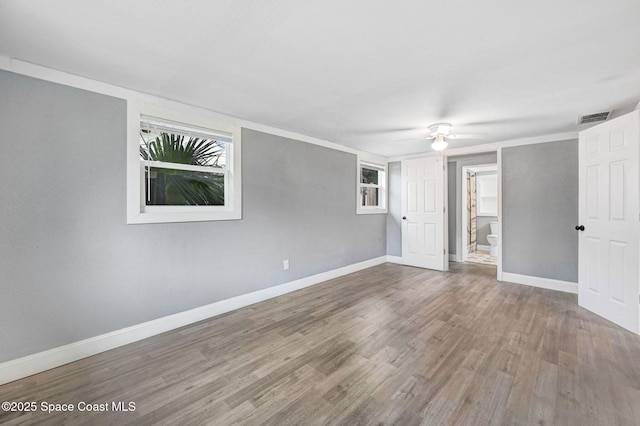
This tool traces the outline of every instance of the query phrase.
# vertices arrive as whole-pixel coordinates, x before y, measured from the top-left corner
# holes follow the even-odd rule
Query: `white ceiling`
[[[636,0],[538,0],[526,2],[510,0],[467,1],[387,0],[274,0],[270,1],[192,0],[187,2],[163,0],[0,0],[0,55],[10,57],[202,107],[263,124],[289,130],[386,156],[411,154],[431,149],[426,141],[396,142],[425,135],[428,124],[443,121],[453,123],[453,133],[487,133],[489,137],[481,141],[454,140],[450,147],[575,131],[577,115],[614,109],[614,116],[632,110],[640,98],[640,2]]]

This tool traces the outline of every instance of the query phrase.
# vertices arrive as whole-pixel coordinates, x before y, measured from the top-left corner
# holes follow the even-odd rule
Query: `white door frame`
[[[461,231],[460,237],[456,239],[457,258],[462,262],[466,262],[468,258],[468,254],[467,250],[469,242],[468,241],[466,229],[466,223],[468,222],[467,207],[468,209],[466,194],[468,190],[467,183],[466,174],[468,171],[468,167],[466,166],[462,168],[461,176],[455,176],[461,179],[461,204],[459,210],[461,214],[455,216],[460,216],[459,227]],[[457,244],[459,240],[461,244]]]
[[[466,262],[468,258],[467,248],[469,244],[468,235],[466,231],[466,224],[468,220],[467,213],[467,203],[466,199],[467,187],[467,183],[466,174],[469,170],[478,172],[484,169],[492,171],[497,168],[497,163],[488,163],[486,164],[473,165],[467,166],[463,166],[461,170],[461,175],[456,177],[461,179],[461,198],[462,204],[460,209],[461,213],[460,225],[462,238],[461,240],[462,244],[461,250],[462,258],[462,262]],[[501,204],[501,200],[499,195],[498,204]],[[455,256],[460,259],[458,255]]]
[[[502,281],[503,276],[502,263],[502,247],[503,243],[502,238],[502,172],[501,168],[502,158],[502,148],[500,143],[494,143],[483,145],[447,150],[444,151],[444,161],[448,164],[448,157],[452,157],[472,154],[476,154],[496,152],[497,156],[496,162],[497,166],[498,194],[498,243],[497,266],[496,276],[498,281]],[[456,235],[456,257],[458,262],[462,257],[463,252],[462,243],[462,236]],[[462,224],[462,220],[461,216],[462,212],[461,206],[456,213],[456,221],[461,230]],[[448,241],[448,226],[445,229],[445,241]],[[448,172],[444,177],[446,182],[445,189],[448,187]],[[462,200],[462,194],[458,194],[456,190],[456,196],[457,200]]]

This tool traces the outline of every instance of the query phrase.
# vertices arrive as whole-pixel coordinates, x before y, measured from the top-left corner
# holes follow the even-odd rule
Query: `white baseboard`
[[[538,277],[505,272],[502,272],[501,281],[527,285],[537,287],[570,293],[577,294],[578,292],[578,284],[576,283],[552,279]]]
[[[387,262],[387,255],[332,270],[271,287],[231,298],[122,329],[2,363],[0,365],[0,385],[60,366],[87,357],[159,334],[219,315],[240,308],[339,277]]]
[[[489,246],[491,245],[478,245],[480,244],[476,245],[476,250],[480,250],[489,251],[491,247]]]
[[[449,261],[458,262],[462,261],[460,259],[459,261],[457,254],[449,254]]]

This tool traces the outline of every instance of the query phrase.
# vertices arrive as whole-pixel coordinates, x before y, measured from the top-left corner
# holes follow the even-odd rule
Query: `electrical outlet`
[[[290,267],[289,260],[287,259],[286,258],[283,262],[283,268],[284,270],[288,270]]]

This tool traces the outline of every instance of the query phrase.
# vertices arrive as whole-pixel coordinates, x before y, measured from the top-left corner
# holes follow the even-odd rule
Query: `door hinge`
[[[446,249],[443,249],[443,254],[446,255]]]

